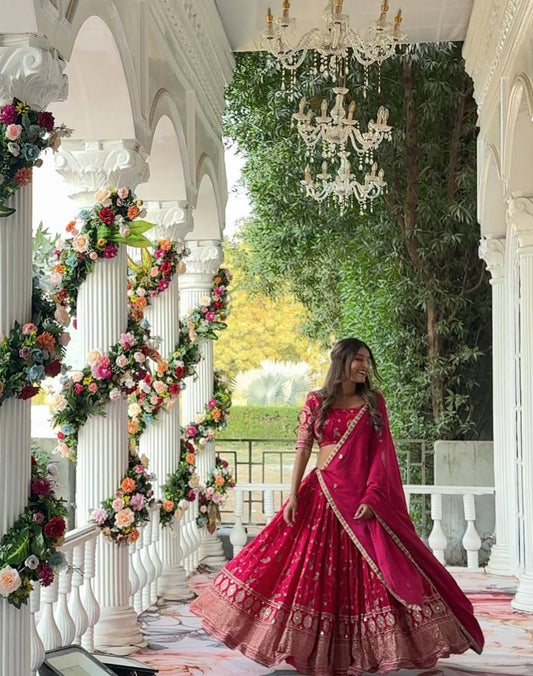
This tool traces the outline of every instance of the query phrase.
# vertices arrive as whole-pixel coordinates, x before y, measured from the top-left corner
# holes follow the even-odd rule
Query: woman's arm
[[[297,504],[297,496],[300,484],[310,457],[314,438],[314,426],[317,403],[317,395],[311,391],[307,397],[306,401],[299,415],[299,423],[297,439],[295,446],[295,459],[293,469],[289,499],[284,509],[284,519],[290,526],[294,521]]]

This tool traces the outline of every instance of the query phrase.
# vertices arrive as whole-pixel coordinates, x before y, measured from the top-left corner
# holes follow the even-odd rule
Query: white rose
[[[189,504],[187,500],[183,499],[178,504],[179,509],[183,511],[184,512],[188,510]]]
[[[71,375],[71,378],[74,383],[76,383],[80,382],[83,378],[83,372],[81,371],[73,371]]]
[[[101,351],[97,349],[95,349],[90,351],[87,358],[88,364],[92,366],[93,365],[100,360],[102,356],[103,356]]]
[[[122,395],[121,391],[117,388],[115,388],[111,390],[109,394],[110,400],[114,402],[120,400]]]
[[[145,297],[146,295],[146,291],[144,288],[140,287],[138,287],[135,292],[138,297]]]
[[[196,423],[200,424],[204,422],[206,417],[204,413],[200,413],[196,415],[195,420]]]
[[[204,306],[209,306],[211,303],[211,299],[209,296],[205,296],[200,299],[200,304]]]
[[[159,394],[166,391],[167,387],[165,383],[161,381],[157,380],[153,382],[153,387],[155,391]]]
[[[60,394],[55,394],[47,397],[46,400],[51,409],[55,412],[63,411],[67,407],[67,402],[65,398]]]
[[[134,360],[139,363],[144,363],[145,360],[146,362],[146,356],[143,352],[139,351],[138,351],[134,353]]]
[[[141,412],[141,408],[137,403],[133,403],[128,406],[128,416],[130,417],[134,417],[138,416]]]

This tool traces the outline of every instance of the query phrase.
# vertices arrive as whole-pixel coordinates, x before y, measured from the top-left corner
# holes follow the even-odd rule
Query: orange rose
[[[157,363],[157,372],[161,374],[166,372],[168,370],[169,366],[168,362],[164,361],[166,360],[162,360]]]
[[[219,285],[222,281],[222,278],[218,275],[213,278],[213,282],[215,285]]]
[[[147,306],[147,301],[146,297],[140,297],[135,301],[137,306],[138,307],[143,308]]]
[[[185,457],[186,462],[189,464],[195,464],[195,454],[193,453],[187,453]]]
[[[128,434],[132,435],[137,433],[138,429],[137,423],[134,421],[132,421],[128,423],[128,428],[127,426],[128,432]]]
[[[211,412],[212,417],[216,420],[219,420],[222,416],[222,411],[219,409],[213,409]]]
[[[220,487],[225,485],[225,478],[220,475],[217,475],[215,478],[215,484]]]
[[[54,266],[54,271],[60,274],[64,274],[65,270],[66,270],[65,266],[61,264],[58,264]]]
[[[129,477],[125,477],[127,478],[124,478],[121,484],[121,490],[125,493],[132,493],[135,489],[137,484],[136,483],[134,479]]]
[[[128,541],[131,543],[132,543],[136,542],[139,538],[139,532],[135,527],[131,532],[128,537]]]
[[[175,511],[174,510],[174,502],[171,500],[164,500],[162,503],[162,507],[164,511],[169,512]]]
[[[76,225],[76,221],[73,220],[68,223],[66,227],[66,231],[69,232],[73,229],[74,229],[75,225]]]
[[[56,342],[54,336],[48,332],[44,332],[37,337],[36,342],[39,348],[46,351],[50,352],[54,349]]]
[[[138,207],[139,206],[133,205],[128,208],[128,212],[127,213],[128,219],[132,220],[136,218],[139,215],[140,211]]]
[[[164,250],[170,250],[172,243],[170,239],[164,239],[160,241],[160,248]]]

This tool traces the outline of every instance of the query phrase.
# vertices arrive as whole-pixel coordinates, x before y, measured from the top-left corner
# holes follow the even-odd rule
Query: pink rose
[[[7,126],[5,134],[8,140],[13,141],[17,140],[21,135],[23,129],[21,125],[15,124],[11,124]]]
[[[32,323],[27,323],[23,325],[22,330],[23,335],[29,335],[37,331],[37,327]]]
[[[110,391],[109,396],[111,401],[115,402],[121,399],[122,395],[121,391],[117,388],[115,388]]]
[[[115,512],[118,512],[124,508],[124,503],[123,499],[119,498],[115,498],[112,503],[112,507]]]
[[[136,340],[134,336],[130,333],[128,332],[126,333],[122,333],[120,336],[120,341],[121,345],[124,350],[128,349],[135,344]]]
[[[65,331],[59,336],[58,341],[60,345],[65,347],[69,344],[71,340],[71,335],[67,332]]]
[[[222,498],[221,494],[217,492],[215,492],[211,498],[214,503],[217,504],[221,502]]]
[[[196,427],[191,425],[186,430],[186,436],[189,437],[195,437],[198,431]]]
[[[217,407],[218,403],[216,399],[211,399],[210,401],[209,399],[208,406],[211,410],[212,409]]]
[[[128,358],[123,354],[117,357],[116,362],[117,366],[120,368],[124,368],[129,362]]]
[[[134,353],[134,360],[138,363],[142,363],[146,360],[146,356],[143,352],[139,351],[138,351]]]
[[[158,266],[153,266],[150,271],[151,278],[152,277],[156,277],[158,276],[160,271]]]
[[[89,254],[89,258],[94,261],[97,260],[98,256],[98,253],[95,251],[91,251]]]
[[[93,393],[95,393],[98,391],[98,387],[97,383],[93,382],[91,382],[88,386],[88,390]]]
[[[75,392],[79,394],[79,393],[83,392],[83,385],[79,383],[76,383],[74,386]]]
[[[128,196],[130,192],[128,187],[123,186],[117,190],[117,194],[120,199],[125,200]]]
[[[138,511],[142,510],[144,508],[145,504],[145,500],[144,496],[140,493],[136,493],[131,497],[130,504],[133,510]]]
[[[106,510],[100,507],[101,508],[94,509],[91,515],[91,520],[96,522],[98,525],[102,525],[106,520],[107,518],[107,514]]]

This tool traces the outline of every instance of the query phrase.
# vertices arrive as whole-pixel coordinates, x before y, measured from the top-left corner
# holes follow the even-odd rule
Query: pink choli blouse
[[[349,408],[333,408],[328,411],[320,435],[317,432],[316,427],[319,407],[321,402],[320,395],[315,391],[311,391],[307,396],[305,403],[299,415],[299,422],[298,433],[295,448],[310,450],[315,439],[320,447],[328,445],[337,444],[346,431],[348,423],[354,416],[354,412],[361,407]]]

